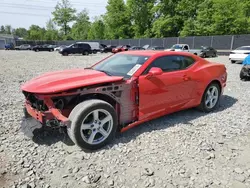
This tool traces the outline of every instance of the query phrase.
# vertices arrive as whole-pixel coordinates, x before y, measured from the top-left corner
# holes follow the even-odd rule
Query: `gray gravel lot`
[[[141,125],[122,134],[118,134],[114,143],[99,151],[91,153],[85,153],[71,143],[65,134],[54,131],[50,132],[44,131],[37,132],[33,140],[26,137],[19,131],[21,120],[23,116],[22,108],[24,98],[20,90],[20,85],[33,77],[48,71],[85,67],[96,62],[110,54],[99,54],[87,56],[73,56],[63,57],[57,53],[24,51],[0,51],[0,178],[0,187],[71,187],[113,187],[124,188],[145,187],[170,188],[175,187],[179,188],[190,187],[214,187],[250,188],[250,182],[250,88],[250,82],[243,82],[239,80],[239,72],[242,66],[241,64],[231,64],[226,56],[209,59],[210,61],[225,63],[229,75],[227,85],[218,110],[213,113],[205,114],[193,109],[175,113]]]

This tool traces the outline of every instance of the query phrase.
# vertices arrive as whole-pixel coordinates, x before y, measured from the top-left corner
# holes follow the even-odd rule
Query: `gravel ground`
[[[114,143],[99,151],[87,154],[71,143],[66,134],[55,131],[38,131],[33,139],[29,139],[20,132],[20,122],[23,116],[22,107],[24,98],[20,90],[20,85],[35,76],[48,71],[80,67],[85,67],[107,56],[107,54],[100,54],[87,56],[74,56],[62,57],[58,53],[22,51],[0,51],[0,173],[0,187],[60,187],[113,187],[124,188],[145,187],[170,188],[174,187],[178,188],[191,187],[197,188],[202,187],[223,187],[246,188],[250,187],[250,114],[249,110],[250,82],[243,82],[239,80],[239,72],[242,65],[229,63],[227,55],[210,59],[211,61],[225,63],[228,71],[228,83],[218,109],[216,112],[208,114],[201,113],[193,109],[180,112],[143,124],[122,134],[118,134]]]

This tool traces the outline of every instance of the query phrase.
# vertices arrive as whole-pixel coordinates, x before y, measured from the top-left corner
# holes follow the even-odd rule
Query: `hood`
[[[32,79],[21,86],[21,90],[28,92],[44,94],[61,92],[64,91],[81,87],[87,86],[104,83],[113,82],[119,81],[123,79],[123,77],[115,76],[109,76],[102,72],[97,71],[89,69],[73,69],[71,70],[59,71],[48,73],[42,75]]]

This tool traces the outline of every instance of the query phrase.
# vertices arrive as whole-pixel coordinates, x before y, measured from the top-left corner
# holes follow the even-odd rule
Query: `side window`
[[[189,67],[195,63],[195,60],[193,58],[186,56],[181,57],[183,58],[184,65],[184,69]]]
[[[184,46],[184,50],[188,50],[188,46]]]
[[[150,65],[146,71],[147,74],[148,72],[152,67],[156,67],[160,68],[165,72],[169,72],[179,70],[181,70],[183,66],[183,62],[181,56],[165,56],[161,57],[157,59]]]
[[[157,67],[162,69],[164,73],[165,72],[169,72],[181,70],[188,68],[190,66],[195,63],[195,60],[193,58],[186,56],[164,56],[159,58],[158,58],[153,62],[149,66],[144,72],[143,74],[147,74],[149,70],[153,67]]]

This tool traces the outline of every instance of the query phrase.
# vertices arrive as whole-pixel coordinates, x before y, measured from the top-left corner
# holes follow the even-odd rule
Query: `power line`
[[[40,17],[48,17],[49,15],[36,14],[30,13],[26,13],[14,12],[10,12],[0,11],[0,14],[10,14],[23,15],[37,16]]]

